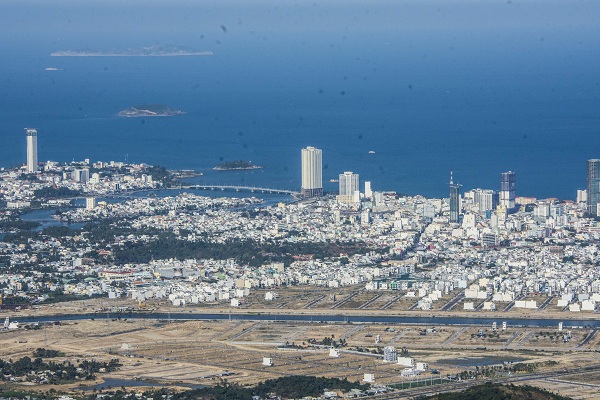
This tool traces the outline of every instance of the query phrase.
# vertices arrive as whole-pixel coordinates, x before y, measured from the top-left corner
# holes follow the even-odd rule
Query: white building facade
[[[302,149],[301,156],[302,178],[302,196],[306,198],[311,197],[318,197],[323,195],[322,172],[322,150],[309,146],[309,147]]]
[[[27,144],[27,173],[36,173],[38,169],[38,164],[37,141],[37,130],[26,128]]]

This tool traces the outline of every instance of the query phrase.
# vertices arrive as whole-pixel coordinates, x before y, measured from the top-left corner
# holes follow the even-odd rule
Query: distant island
[[[84,49],[82,50],[62,50],[51,53],[50,56],[61,57],[114,57],[131,56],[135,57],[144,56],[165,57],[170,56],[206,56],[213,55],[213,52],[209,51],[199,51],[188,47],[169,45],[155,45],[151,46],[138,48],[130,48],[123,50],[110,50],[104,51]]]
[[[125,117],[164,117],[180,115],[187,114],[180,110],[173,109],[167,106],[160,104],[148,104],[146,105],[141,105],[128,108],[117,113],[118,116]]]
[[[237,161],[231,161],[223,162],[213,168],[213,170],[218,170],[222,171],[227,170],[240,170],[259,169],[264,167],[254,165],[249,161],[239,160]]]

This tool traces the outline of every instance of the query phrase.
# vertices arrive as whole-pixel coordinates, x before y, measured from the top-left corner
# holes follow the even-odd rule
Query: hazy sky
[[[4,0],[0,5],[0,31],[5,41],[10,42],[36,38],[44,43],[65,42],[86,38],[92,46],[96,40],[104,43],[103,36],[113,38],[115,34],[146,35],[152,39],[179,39],[182,34],[190,35],[189,42],[200,40],[200,34],[208,40],[217,40],[223,33],[221,26],[225,26],[229,35],[271,35],[348,33],[379,34],[402,32],[407,34],[438,35],[439,40],[445,41],[455,32],[470,32],[484,37],[492,33],[523,35],[524,41],[530,37],[559,42],[562,35],[588,31],[592,41],[598,41],[600,25],[600,2],[593,0],[500,0],[458,0],[428,1],[418,0],[368,1],[274,1],[270,0],[246,1],[144,1],[138,0],[100,1],[60,0],[48,1]],[[402,37],[389,38],[399,41]],[[124,44],[130,41],[123,37]]]

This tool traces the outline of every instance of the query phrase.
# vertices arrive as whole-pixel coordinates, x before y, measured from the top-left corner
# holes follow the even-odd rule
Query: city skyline
[[[470,196],[476,196],[472,199],[486,209],[494,209],[497,205],[505,207],[508,212],[516,208],[516,174],[513,170],[500,173],[500,190],[475,188],[469,190]],[[302,197],[318,197],[323,195],[323,151],[312,146],[301,149],[301,178],[302,184],[300,191]],[[583,197],[588,206],[588,211],[593,215],[597,215],[597,207],[592,206],[600,204],[600,159],[589,159],[587,163],[587,182],[586,189],[577,189],[574,197],[577,202]],[[26,160],[24,167],[27,173],[33,173],[38,172],[37,130],[32,128],[26,128]],[[359,192],[359,174],[355,174],[349,171],[338,174],[338,195],[353,197],[345,192],[357,186]],[[455,222],[458,222],[458,216],[454,211],[460,207],[460,188],[464,185],[453,182],[453,171],[450,171],[450,193],[448,198],[453,206],[452,216],[456,214]],[[75,171],[79,179],[85,180],[89,179],[89,171]],[[370,192],[371,180],[365,182]],[[459,202],[453,202],[453,196],[458,196]],[[598,188],[593,194],[593,188]]]

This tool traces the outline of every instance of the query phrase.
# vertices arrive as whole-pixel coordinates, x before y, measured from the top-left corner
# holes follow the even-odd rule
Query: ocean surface
[[[517,172],[517,195],[574,199],[576,190],[586,187],[586,159],[600,157],[600,1],[435,1],[313,2],[299,3],[263,0],[252,4],[184,1],[164,2],[90,2],[60,0],[55,3],[4,1],[0,6],[0,166],[12,166],[25,162],[25,126],[38,129],[39,160],[112,160],[159,164],[171,169],[194,169],[205,173],[202,182],[216,184],[239,184],[298,190],[300,186],[300,149],[309,145],[323,149],[325,190],[337,190],[336,184],[328,182],[346,170],[372,182],[372,189],[447,198],[450,169],[465,191],[476,187],[499,189],[500,172],[511,170]],[[49,57],[52,51],[75,49],[122,49],[157,44],[167,43],[215,52],[208,57]],[[186,111],[186,115],[164,118],[121,118],[115,113],[132,105],[158,103]],[[251,171],[211,171],[220,161],[246,159],[265,168]]]

